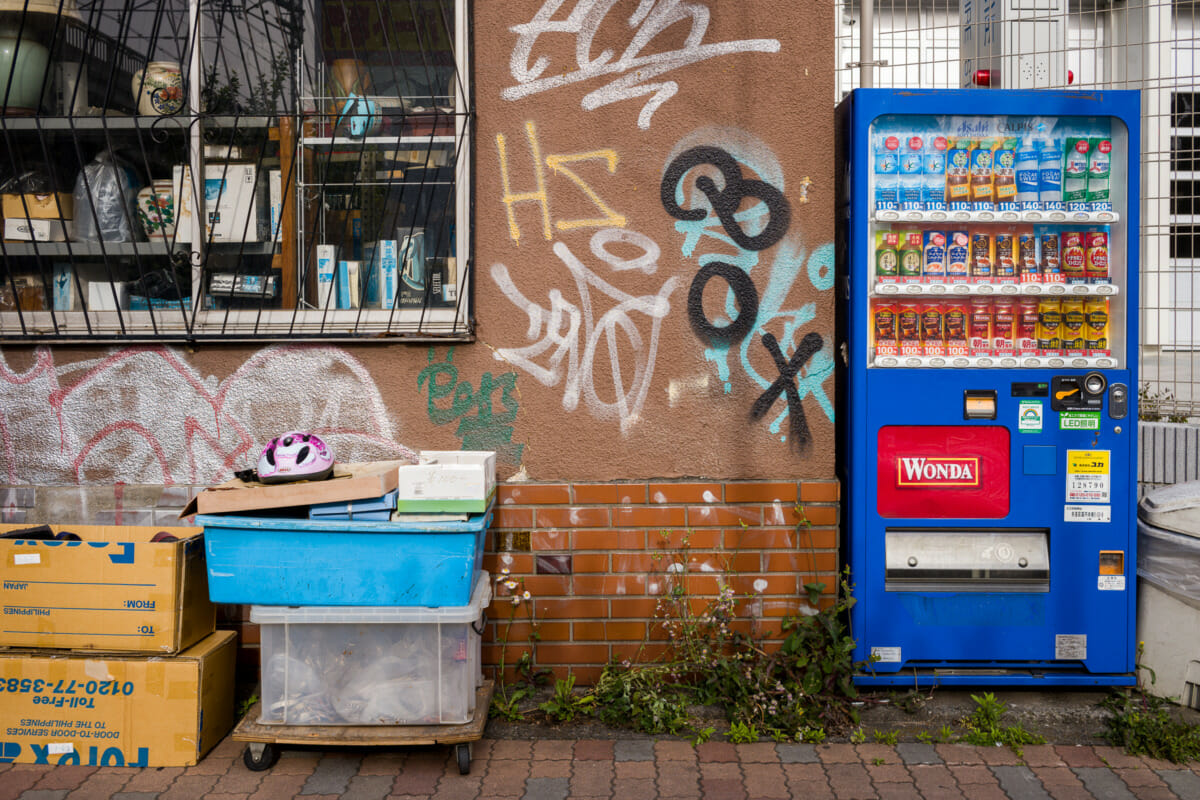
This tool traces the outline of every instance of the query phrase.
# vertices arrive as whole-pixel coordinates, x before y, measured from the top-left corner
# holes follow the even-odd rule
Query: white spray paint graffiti
[[[796,350],[803,328],[815,319],[816,305],[813,301],[796,308],[784,308],[796,279],[804,272],[815,289],[821,292],[831,291],[834,284],[834,249],[832,243],[821,244],[810,252],[803,246],[801,232],[793,230],[776,246],[766,286],[761,295],[753,335],[744,337],[737,345],[738,362],[747,375],[764,390],[774,382],[756,368],[749,354],[762,335],[780,327],[777,338],[786,352]],[[701,128],[678,142],[664,162],[669,166],[679,154],[703,145],[717,145],[764,181],[783,193],[785,187],[783,168],[770,148],[756,137],[741,130],[726,128]],[[677,220],[674,228],[684,236],[680,251],[685,258],[695,258],[701,266],[718,260],[733,264],[750,275],[759,262],[759,251],[739,247],[725,231],[718,216],[709,208],[709,214],[698,221]],[[834,407],[823,385],[834,373],[833,346],[828,338],[820,351],[814,354],[801,375],[795,376],[800,399],[812,395],[828,419],[834,420]],[[767,224],[768,210],[764,203],[756,202],[733,215],[749,237],[759,234]],[[727,343],[708,346],[704,356],[715,365],[727,393],[731,390],[731,346]],[[696,186],[694,174],[676,187],[675,201],[690,208],[708,208],[708,199]],[[768,426],[772,433],[779,435],[789,411],[785,403]],[[725,312],[730,320],[739,313],[732,290],[726,295]],[[696,253],[701,240],[708,240],[714,252]],[[807,183],[802,181],[801,196],[806,198]]]
[[[566,20],[552,20],[566,0],[547,0],[530,22],[516,25],[510,29],[519,36],[510,58],[510,71],[517,84],[502,90],[503,99],[514,100],[604,75],[622,75],[584,96],[580,106],[588,111],[623,100],[650,95],[638,116],[638,128],[649,129],[653,112],[678,92],[678,84],[673,80],[645,83],[650,79],[680,68],[716,57],[745,52],[778,53],[780,42],[774,39],[755,39],[703,44],[711,12],[703,3],[674,0],[642,0],[628,19],[628,26],[637,30],[625,51],[615,61],[613,51],[607,48],[594,57],[590,55],[591,45],[606,16],[619,0],[578,0]],[[550,69],[549,59],[543,55],[530,64],[533,49],[539,37],[549,33],[563,33],[576,35],[576,70]],[[684,46],[680,50],[642,54],[659,34],[675,24],[690,19],[690,25]]]
[[[343,350],[323,347],[271,347],[258,352],[224,381],[201,376],[177,351],[163,347],[121,349],[96,359],[56,366],[50,349],[38,348],[34,365],[22,373],[13,372],[0,351],[0,476],[10,484],[64,485],[93,483],[210,484],[228,479],[234,470],[252,466],[259,448],[273,435],[289,428],[312,430],[330,442],[339,462],[415,458],[413,451],[393,441],[394,430],[379,392],[366,367]]]
[[[497,349],[495,357],[524,370],[545,386],[556,386],[565,378],[562,406],[569,411],[578,407],[581,396],[597,419],[619,419],[622,432],[628,431],[638,420],[653,376],[661,326],[670,309],[669,297],[682,281],[677,276],[666,279],[655,295],[633,296],[611,284],[584,265],[562,241],[552,247],[574,278],[579,297],[579,306],[567,300],[557,288],[549,291],[549,309],[525,297],[502,262],[492,265],[491,276],[503,293],[530,318],[526,336],[535,343],[522,347]],[[597,231],[590,240],[591,253],[615,272],[638,270],[648,275],[658,270],[659,246],[649,237],[629,230],[613,228]],[[614,394],[611,402],[600,398],[593,383],[594,364],[602,343],[606,344]],[[618,356],[618,339],[622,333],[635,356],[632,375],[627,376]],[[593,308],[592,288],[616,303],[597,318]],[[643,254],[631,259],[620,258],[608,249],[613,243],[640,248]],[[644,314],[650,318],[650,334],[644,338],[631,314]]]

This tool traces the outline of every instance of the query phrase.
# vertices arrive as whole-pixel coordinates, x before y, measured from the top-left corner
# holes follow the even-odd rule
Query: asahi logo
[[[901,457],[898,465],[900,486],[979,486],[979,459],[963,457]]]

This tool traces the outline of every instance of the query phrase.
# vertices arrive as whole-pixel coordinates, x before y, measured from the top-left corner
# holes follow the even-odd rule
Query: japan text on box
[[[0,538],[0,577],[3,581],[3,624],[0,628],[0,646],[172,654],[208,636],[215,628],[215,607],[209,602],[203,538],[199,529],[132,526],[49,525],[53,534],[68,531],[80,537],[78,541],[35,538],[34,530],[15,525],[0,525],[0,533],[30,530],[28,538]],[[162,531],[176,537],[177,541],[150,541]]]
[[[173,657],[118,655],[103,656],[16,650],[0,653],[0,683],[4,698],[0,705],[0,727],[4,732],[0,763],[127,767],[189,766],[197,763],[233,726],[236,653],[236,633],[220,630]]]

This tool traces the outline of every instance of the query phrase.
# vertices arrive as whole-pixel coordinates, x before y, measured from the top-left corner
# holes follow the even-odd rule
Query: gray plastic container
[[[1184,705],[1200,709],[1200,627],[1200,480],[1162,488],[1145,496],[1138,506],[1138,568],[1137,637],[1143,648],[1140,663],[1153,671],[1154,683],[1146,686],[1152,694],[1178,699]]]

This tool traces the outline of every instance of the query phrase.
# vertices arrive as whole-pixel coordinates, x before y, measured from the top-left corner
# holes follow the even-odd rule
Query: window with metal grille
[[[471,109],[468,76],[466,0],[260,0],[140,0],[119,3],[64,0],[19,0],[0,9],[0,33],[16,51],[0,94],[0,174],[5,232],[0,247],[0,340],[320,340],[467,339],[472,335],[468,158]]]

